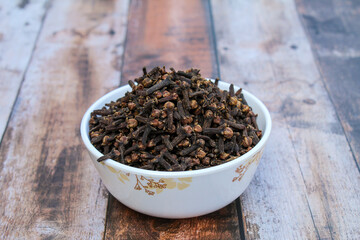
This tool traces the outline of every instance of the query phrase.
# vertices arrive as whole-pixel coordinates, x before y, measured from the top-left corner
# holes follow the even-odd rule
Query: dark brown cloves
[[[222,90],[217,87],[219,79],[215,79],[215,83],[201,77],[198,70],[176,71],[172,67],[170,72],[166,72],[165,68],[156,67],[149,72],[144,67],[142,76],[128,82],[132,90],[117,100],[106,104],[102,109],[94,110],[89,121],[89,134],[91,142],[104,155],[97,160],[102,161],[110,159],[135,167],[143,169],[161,171],[179,171],[200,169],[224,163],[251,150],[261,140],[262,132],[258,128],[256,120],[257,116],[247,104],[241,89],[235,92],[234,85],[230,85],[229,91]]]

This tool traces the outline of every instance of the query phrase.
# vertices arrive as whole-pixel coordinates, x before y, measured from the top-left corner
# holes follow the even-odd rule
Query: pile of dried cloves
[[[262,133],[258,128],[256,121],[257,115],[252,112],[240,90],[234,93],[234,86],[230,85],[229,91],[225,91],[218,88],[218,78],[214,83],[202,77],[197,69],[192,69],[185,71],[175,71],[172,67],[170,72],[166,72],[165,68],[156,67],[149,72],[144,67],[142,76],[129,83],[133,92],[127,92],[124,97],[120,98],[115,102],[108,103],[101,109],[92,111],[89,128],[89,133],[92,144],[105,155],[98,159],[99,162],[108,159],[112,159],[124,164],[148,170],[171,171],[195,170],[217,165],[224,163],[244,154],[253,148],[260,140]]]

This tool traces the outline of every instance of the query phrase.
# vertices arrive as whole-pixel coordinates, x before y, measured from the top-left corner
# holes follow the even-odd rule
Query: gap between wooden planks
[[[323,84],[307,39],[298,17],[294,1],[281,0],[224,2],[212,0],[218,51],[222,76],[227,81],[237,83],[260,97],[270,109],[274,122],[272,135],[254,180],[241,198],[246,229],[245,234],[247,239],[329,239],[360,238],[360,210],[360,176],[334,107]]]
[[[0,148],[0,193],[0,239],[9,239],[69,238],[78,239],[99,239],[103,237],[108,196],[95,169],[90,163],[89,157],[82,145],[79,134],[79,126],[82,115],[92,102],[107,92],[118,86],[120,77],[120,71],[126,28],[126,19],[129,1],[88,1],[54,0],[51,4],[27,71]],[[32,2],[23,8],[31,8]],[[21,15],[17,17],[21,20]]]
[[[122,84],[126,84],[128,80],[140,76],[143,66],[147,66],[149,71],[154,66],[174,67],[175,69],[200,68],[203,76],[212,77],[218,76],[214,44],[211,29],[210,7],[208,1],[193,0],[179,1],[172,0],[150,1],[132,0],[129,13],[128,31],[125,50]],[[191,239],[195,238],[210,239],[240,239],[238,216],[235,203],[231,204],[215,213],[196,218],[177,220],[158,219],[140,214],[124,206],[115,199],[110,196],[106,226],[105,239]]]

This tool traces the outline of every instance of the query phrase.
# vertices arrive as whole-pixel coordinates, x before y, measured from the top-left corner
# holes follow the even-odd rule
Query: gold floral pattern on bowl
[[[106,166],[111,172],[116,174],[119,181],[123,183],[124,185],[125,183],[125,181],[130,181],[129,179],[130,173],[124,173],[120,170],[117,170],[110,166],[107,166],[106,164]]]
[[[247,170],[250,166],[252,164],[255,162],[257,166],[259,164],[261,156],[262,156],[263,150],[260,151],[252,157],[249,161],[244,164],[240,165],[235,171],[238,175],[232,179],[232,182],[239,181],[239,183],[245,174]]]
[[[139,191],[144,190],[148,195],[152,196],[156,194],[160,194],[164,189],[172,189],[183,190],[189,187],[192,181],[192,177],[182,178],[162,178],[157,181],[151,178],[140,175],[134,174],[136,181],[136,185],[135,183],[134,189]],[[126,184],[125,180],[131,182],[130,179],[132,174],[128,173],[125,173],[120,170],[116,170],[116,169],[101,162],[101,164],[107,168],[110,172],[116,174],[117,178],[121,183]]]
[[[167,185],[164,181],[165,180],[161,179],[158,181],[155,180],[150,178],[147,178],[143,176],[138,177],[138,175],[134,175],[136,176],[136,184],[134,188],[136,190],[143,190],[149,195],[153,195],[156,193],[154,192],[159,193],[168,186]]]
[[[136,190],[143,190],[149,195],[159,194],[165,189],[174,189],[183,190],[189,187],[191,182],[192,182],[192,178],[191,177],[185,178],[176,178],[178,179],[170,178],[161,178],[158,182],[153,179],[135,175],[136,177],[137,182],[134,188]]]

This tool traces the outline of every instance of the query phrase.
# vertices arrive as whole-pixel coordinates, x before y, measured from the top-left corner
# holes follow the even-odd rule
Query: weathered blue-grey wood
[[[335,107],[347,138],[360,170],[360,6],[359,1],[355,0],[314,1],[308,0],[297,0],[298,10],[310,42],[326,88]]]
[[[250,239],[343,239],[360,238],[360,175],[341,125],[337,116],[335,108],[325,88],[309,42],[302,26],[293,1],[279,0],[255,1],[217,1],[212,2],[218,52],[222,79],[228,82],[233,82],[258,96],[270,109],[274,123],[273,132],[254,180],[241,198],[245,227],[245,236]]]
[[[31,59],[34,48],[36,44],[37,38],[42,26],[43,20],[46,14],[47,7],[46,4],[47,0],[31,1],[5,1],[0,1],[0,97],[0,143],[4,132],[20,87],[22,81],[27,70],[28,65]]]

